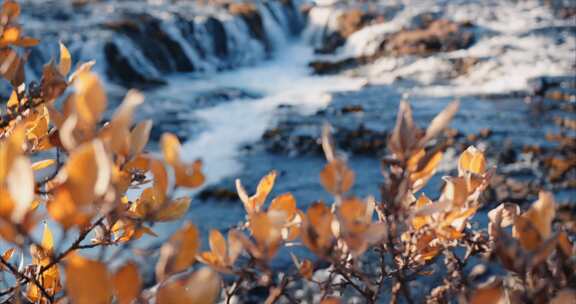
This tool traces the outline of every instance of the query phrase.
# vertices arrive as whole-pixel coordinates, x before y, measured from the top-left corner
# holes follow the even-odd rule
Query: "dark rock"
[[[195,103],[199,106],[203,106],[214,105],[226,101],[234,100],[239,99],[254,99],[262,97],[262,95],[237,88],[226,88],[224,87],[213,90],[199,93],[199,96],[195,97]]]
[[[227,35],[224,27],[221,21],[213,17],[209,17],[206,21],[205,25],[207,30],[210,32],[213,40],[214,52],[218,57],[223,58],[228,55]]]
[[[224,188],[213,186],[206,188],[200,192],[197,196],[197,198],[203,201],[209,200],[226,201],[234,201],[238,200],[238,196],[236,191]]]
[[[254,4],[248,3],[230,3],[228,7],[229,12],[233,15],[240,16],[246,23],[251,31],[251,35],[255,38],[261,41],[265,47],[267,51],[271,51],[271,45],[267,39],[263,24],[262,18],[257,8]]]
[[[185,72],[194,71],[193,63],[189,59],[179,43],[173,40],[162,28],[161,23],[162,21],[153,16],[143,13],[129,13],[119,19],[114,21],[104,23],[103,27],[107,28],[126,35],[137,45],[138,45],[144,54],[159,70],[169,72]]]
[[[262,137],[262,141],[269,152],[277,154],[294,155],[319,155],[323,152],[320,142],[320,125],[294,125],[282,123],[276,127],[266,130]],[[360,155],[382,155],[386,146],[387,132],[372,130],[361,124],[356,128],[352,129],[342,128],[336,128],[334,135],[335,144],[338,148],[348,152]],[[311,132],[306,132],[305,129],[311,129]]]
[[[507,145],[507,147],[501,150],[498,154],[498,163],[505,164],[511,164],[517,161],[518,156],[516,150],[514,149],[509,145]]]
[[[364,110],[364,108],[360,105],[348,105],[341,108],[341,113],[343,114],[352,113],[356,113],[363,112]]]
[[[164,80],[149,76],[150,75],[145,75],[134,69],[126,57],[122,55],[115,43],[109,42],[104,47],[104,52],[108,62],[107,69],[107,76],[111,79],[127,87],[138,88],[147,88],[166,84]]]

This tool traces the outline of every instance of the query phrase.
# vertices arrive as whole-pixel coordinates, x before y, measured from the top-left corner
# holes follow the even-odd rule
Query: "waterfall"
[[[286,40],[300,32],[304,26],[303,17],[300,11],[299,0],[256,0],[248,11],[231,12],[226,6],[203,6],[186,1],[159,5],[118,1],[89,4],[97,7],[85,9],[81,15],[76,11],[64,10],[70,19],[83,18],[72,22],[64,22],[45,20],[41,22],[30,22],[33,35],[43,38],[57,34],[70,49],[76,61],[98,60],[95,69],[108,81],[127,87],[145,87],[163,83],[163,79],[170,73],[202,73],[223,70],[248,65],[267,58],[273,53],[284,46]],[[57,41],[49,41],[50,47],[36,48],[32,53],[27,69],[34,79],[40,76],[42,65],[52,58],[57,57]],[[84,26],[80,32],[72,27],[80,23]],[[108,11],[107,15],[96,14],[97,11]],[[51,24],[46,28],[37,25],[43,23]]]

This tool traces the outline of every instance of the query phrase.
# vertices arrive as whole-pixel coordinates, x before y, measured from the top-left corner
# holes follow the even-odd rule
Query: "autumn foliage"
[[[453,102],[424,129],[417,127],[407,101],[400,104],[395,127],[388,141],[389,154],[382,161],[383,181],[379,197],[359,198],[350,192],[355,182],[355,174],[333,144],[329,126],[325,126],[321,139],[327,163],[319,175],[319,182],[334,199],[329,202],[315,201],[305,210],[300,210],[296,198],[290,193],[269,197],[278,175],[274,170],[262,178],[254,193],[249,193],[238,179],[235,186],[246,213],[245,221],[225,234],[214,229],[205,237],[193,223],[187,222],[161,246],[155,269],[154,285],[144,285],[139,266],[131,261],[112,261],[85,254],[86,249],[131,245],[145,234],[155,235],[152,223],[179,220],[188,210],[191,200],[188,196],[177,197],[178,189],[200,187],[204,181],[201,161],[183,162],[178,137],[165,133],[160,139],[161,157],[146,152],[152,121],[133,122],[133,113],[144,100],[142,94],[131,90],[107,122],[103,120],[108,100],[101,81],[91,70],[93,62],[81,63],[73,72],[70,54],[64,45],[60,45],[60,58],[45,65],[40,83],[27,82],[24,73],[25,49],[39,42],[23,34],[18,23],[20,8],[14,1],[4,1],[0,15],[0,75],[10,83],[13,90],[1,114],[0,126],[0,237],[11,247],[0,258],[5,287],[0,293],[5,302],[57,303],[212,303],[240,298],[256,285],[268,290],[262,302],[297,302],[293,292],[300,285],[311,284],[317,287],[314,302],[339,303],[340,297],[354,295],[371,304],[386,299],[405,302],[544,303],[550,300],[560,303],[575,297],[574,248],[568,234],[559,227],[554,227],[555,207],[553,195],[544,191],[528,210],[522,211],[520,206],[505,202],[489,212],[489,227],[481,229],[471,225],[471,220],[482,206],[481,195],[488,185],[492,173],[481,150],[471,146],[459,156],[457,175],[444,177],[444,186],[439,197],[433,200],[421,192],[440,164],[446,145],[441,137],[460,104]],[[480,285],[465,277],[464,269],[473,257],[496,263],[504,272]],[[433,264],[445,267],[441,283],[433,287],[426,299],[412,295],[410,283],[433,272]],[[294,266],[279,275],[270,265],[282,249],[293,246],[305,247],[312,255],[293,256]],[[59,225],[64,234],[56,241],[49,226]],[[43,225],[42,239],[36,239],[31,232]],[[23,253],[32,257],[27,263],[16,258]],[[329,274],[320,280],[315,274],[319,269]],[[209,248],[202,248],[200,238],[209,239]]]

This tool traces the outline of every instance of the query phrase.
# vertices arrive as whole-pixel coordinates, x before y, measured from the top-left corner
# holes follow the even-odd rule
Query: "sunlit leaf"
[[[336,158],[331,162],[327,163],[323,169],[320,174],[320,180],[324,188],[329,192],[335,195],[344,193],[349,191],[354,183],[355,177],[355,173],[346,166],[345,162],[341,160]]]
[[[220,295],[221,287],[221,280],[218,274],[207,267],[204,267],[191,274],[188,278],[167,282],[160,286],[157,295],[157,304],[214,304]]]
[[[35,185],[32,167],[29,159],[23,156],[19,156],[13,161],[10,172],[7,177],[7,183],[9,192],[15,204],[12,213],[12,219],[16,222],[21,222],[26,213],[29,209],[31,203],[34,199],[34,193]]]
[[[443,131],[448,125],[458,110],[459,106],[459,101],[455,101],[450,103],[447,107],[432,120],[425,133],[424,137],[420,140],[420,145],[423,146],[429,141],[439,135],[441,131]]]
[[[188,221],[184,226],[170,237],[169,241],[162,246],[160,258],[156,266],[156,273],[159,279],[161,279],[170,274],[183,271],[189,267],[196,261],[196,257],[200,244],[198,228]]]
[[[131,141],[130,150],[130,156],[134,156],[142,152],[144,148],[148,142],[150,134],[152,127],[152,120],[144,120],[146,121],[139,122],[130,133],[130,143]]]
[[[66,259],[66,293],[75,304],[91,304],[110,303],[112,296],[112,281],[109,275],[105,264],[97,261],[87,259],[75,253],[71,253]]]
[[[129,304],[139,296],[141,290],[142,280],[139,273],[137,265],[131,262],[128,262],[118,269],[116,273],[113,276],[112,280],[115,293],[119,304]]]
[[[60,60],[58,68],[60,73],[64,76],[67,75],[70,70],[72,63],[71,55],[70,54],[68,50],[64,45],[64,44],[60,43]]]
[[[46,159],[44,160],[38,161],[33,163],[32,165],[32,169],[35,171],[39,171],[51,166],[55,164],[56,163],[55,159]]]
[[[108,188],[111,179],[112,171],[111,162],[102,142],[99,139],[92,142],[86,143],[80,146],[72,152],[65,167],[62,176],[66,178],[65,185],[71,195],[74,202],[81,205],[90,203],[103,194]]]
[[[465,172],[471,172],[477,174],[484,174],[486,166],[486,161],[483,153],[473,146],[470,146],[462,153],[459,159],[458,164],[458,168],[461,175]]]
[[[107,106],[107,99],[106,94],[102,85],[96,74],[89,72],[82,72],[75,77],[74,86],[76,90],[76,93],[74,101],[75,109],[78,114],[81,121],[86,124],[92,126],[99,122]]]

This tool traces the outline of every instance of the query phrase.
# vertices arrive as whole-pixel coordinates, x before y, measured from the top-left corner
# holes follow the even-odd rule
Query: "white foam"
[[[573,74],[576,63],[576,37],[565,29],[561,35],[554,27],[576,27],[576,19],[557,19],[549,7],[536,1],[523,1],[519,2],[490,0],[482,1],[469,0],[457,1],[428,1],[407,0],[401,1],[404,6],[393,18],[382,23],[368,26],[350,36],[345,44],[333,58],[340,59],[375,54],[386,35],[410,26],[411,20],[420,13],[433,12],[444,18],[459,22],[470,21],[478,27],[474,29],[477,41],[468,49],[445,53],[437,53],[429,57],[407,56],[398,58],[390,57],[381,58],[374,63],[360,70],[368,76],[371,84],[391,84],[400,78],[410,83],[414,88],[406,88],[414,94],[448,96],[457,95],[506,93],[528,89],[528,80],[534,77],[568,75]],[[471,67],[467,74],[454,77],[451,59],[478,57],[480,62]],[[322,6],[318,15],[327,16],[330,9]],[[542,34],[537,31],[547,31],[552,34]]]
[[[237,158],[241,145],[257,141],[270,124],[278,105],[292,105],[306,114],[312,113],[325,106],[330,102],[330,92],[360,89],[365,82],[363,79],[340,76],[311,76],[306,64],[313,56],[311,48],[301,44],[290,44],[273,59],[256,66],[219,74],[202,79],[192,81],[183,77],[176,77],[170,81],[170,85],[166,88],[168,94],[178,91],[185,96],[187,89],[191,92],[201,89],[224,87],[237,87],[263,93],[265,97],[252,100],[236,100],[205,109],[197,110],[194,115],[205,123],[206,130],[193,139],[183,145],[183,157],[188,160],[199,158],[203,159],[208,184],[217,182],[223,178],[232,176],[243,169]]]

